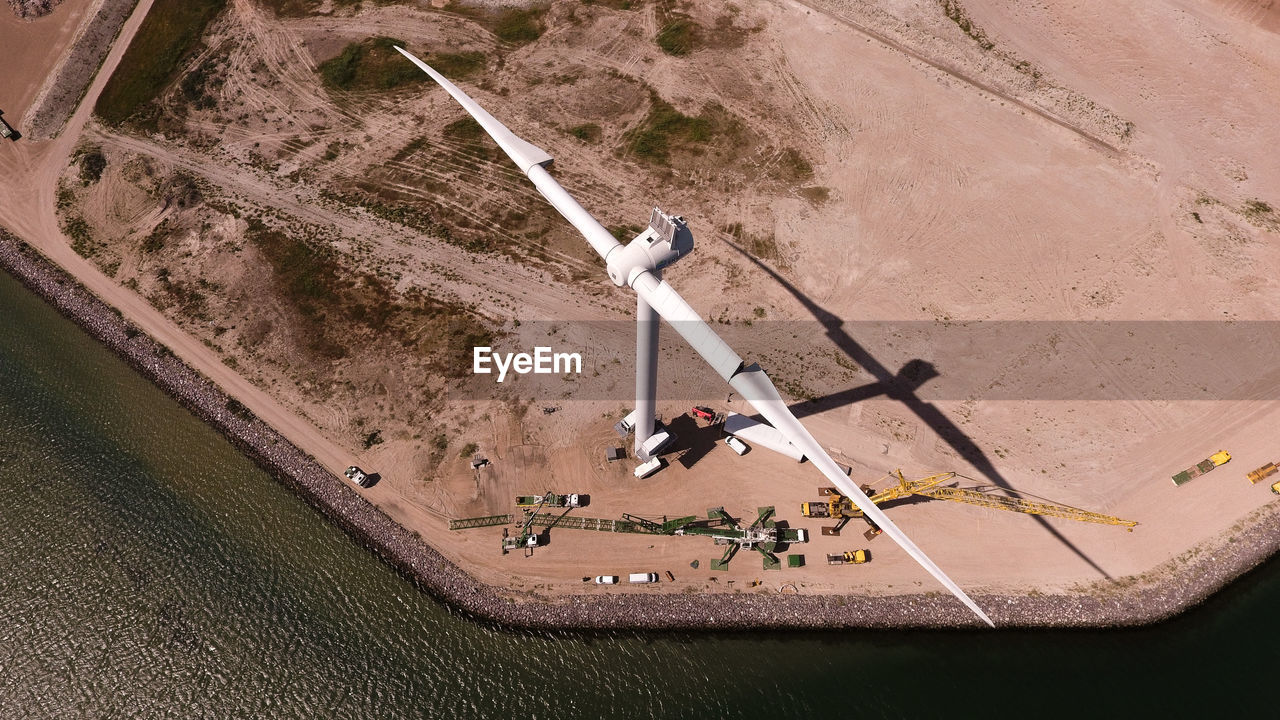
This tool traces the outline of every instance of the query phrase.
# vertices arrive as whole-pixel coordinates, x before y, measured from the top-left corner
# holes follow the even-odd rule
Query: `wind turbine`
[[[877,507],[838,466],[789,409],[759,364],[747,365],[667,282],[661,279],[661,270],[692,250],[693,238],[682,218],[665,215],[655,209],[649,228],[624,246],[555,181],[544,167],[554,160],[548,153],[515,135],[454,84],[402,47],[395,48],[435,80],[473,117],[566,220],[570,222],[604,260],[609,278],[619,287],[628,286],[637,293],[637,399],[635,431],[638,447],[653,434],[653,408],[656,383],[658,316],[674,328],[755,410],[818,468],[832,484],[947,589],[988,625],[994,627],[990,618]]]

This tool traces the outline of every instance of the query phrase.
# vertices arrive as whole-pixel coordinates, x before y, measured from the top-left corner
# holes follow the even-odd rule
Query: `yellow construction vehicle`
[[[828,565],[863,564],[870,561],[869,551],[864,549],[860,549],[853,551],[846,551],[840,554],[827,554]]]
[[[1247,478],[1251,483],[1256,484],[1265,478],[1276,473],[1279,469],[1275,463],[1269,463],[1261,467],[1247,473]]]
[[[954,472],[935,474],[919,480],[907,481],[900,470],[896,472],[898,483],[880,491],[875,491],[864,485],[863,490],[876,505],[911,496],[953,501],[996,509],[1126,527],[1131,530],[1137,522],[1059,504],[985,492],[981,489],[943,486],[947,481],[960,476]],[[802,512],[807,517],[841,517],[841,523],[833,528],[822,528],[823,535],[837,535],[849,518],[863,516],[851,501],[827,487],[822,492],[828,493],[830,499],[824,503],[802,503]]]

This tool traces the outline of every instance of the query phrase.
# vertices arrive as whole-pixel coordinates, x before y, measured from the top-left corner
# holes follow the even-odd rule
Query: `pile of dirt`
[[[8,4],[16,15],[21,18],[32,18],[44,16],[52,12],[53,8],[60,4],[63,0],[8,0]]]

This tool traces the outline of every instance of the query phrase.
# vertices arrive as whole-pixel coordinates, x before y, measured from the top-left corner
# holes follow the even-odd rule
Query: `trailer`
[[[516,503],[517,507],[543,507],[576,508],[581,507],[581,496],[577,494],[557,494],[549,492],[542,495],[516,496]]]
[[[1224,450],[1220,450],[1208,458],[1185,470],[1172,476],[1175,486],[1180,486],[1199,476],[1211,471],[1217,467],[1223,465],[1231,460],[1231,454]]]

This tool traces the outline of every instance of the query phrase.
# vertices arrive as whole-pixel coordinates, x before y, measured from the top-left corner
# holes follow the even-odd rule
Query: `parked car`
[[[735,436],[730,435],[725,439],[725,443],[735,451],[739,455],[744,455],[748,449],[747,445]]]
[[[601,585],[611,585],[619,583],[619,577],[610,575],[603,575],[595,577],[595,583]]]

